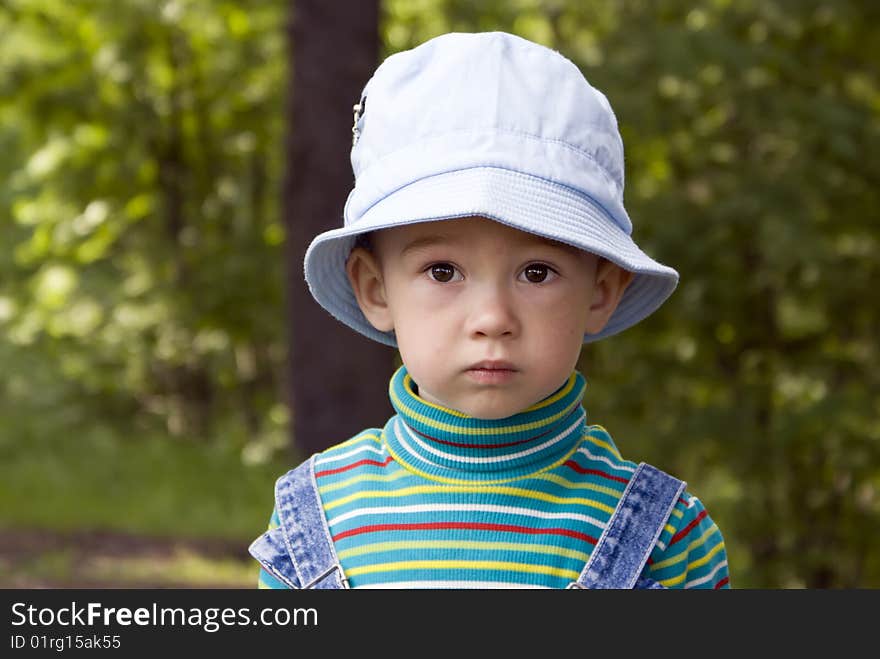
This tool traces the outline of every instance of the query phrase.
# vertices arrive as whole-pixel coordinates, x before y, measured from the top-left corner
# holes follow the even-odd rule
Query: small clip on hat
[[[361,98],[359,103],[353,105],[354,119],[352,129],[352,148],[356,145],[360,135],[360,132],[358,128],[358,123],[360,119],[365,111],[366,103],[366,96]]]

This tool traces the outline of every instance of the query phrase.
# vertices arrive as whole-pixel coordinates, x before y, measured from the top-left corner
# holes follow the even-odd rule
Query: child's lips
[[[466,372],[472,379],[481,384],[502,384],[510,381],[517,373],[516,368],[508,362],[493,361],[491,362],[482,362],[472,365]]]
[[[504,360],[483,360],[470,366],[468,370],[504,370],[515,371],[517,370],[512,363]]]

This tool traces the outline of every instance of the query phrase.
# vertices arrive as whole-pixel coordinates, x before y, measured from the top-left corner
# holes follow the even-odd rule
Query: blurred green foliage
[[[590,421],[607,426],[627,458],[644,459],[686,478],[725,533],[734,587],[880,587],[880,376],[878,372],[878,213],[880,202],[880,72],[870,44],[880,43],[880,8],[874,2],[720,0],[684,1],[385,0],[381,26],[383,57],[447,31],[506,30],[544,44],[567,55],[610,100],[618,116],[627,154],[627,204],[638,241],[648,253],[680,270],[682,284],[666,305],[645,323],[584,350],[580,366],[591,383],[585,403]],[[0,361],[5,369],[0,385],[0,524],[120,524],[111,483],[119,483],[132,505],[125,523],[134,526],[246,535],[266,525],[272,474],[281,473],[290,414],[283,404],[284,360],[282,229],[280,214],[286,2],[8,0],[0,4]],[[217,500],[217,517],[185,513],[179,528],[168,515],[192,505]]]
[[[283,153],[277,148],[283,124],[281,101],[284,69],[283,2],[68,2],[39,0],[0,4],[0,179],[0,239],[5,248],[0,259],[0,316],[4,339],[0,351],[7,375],[2,386],[4,403],[22,411],[69,414],[71,424],[106,418],[132,429],[160,426],[173,435],[197,439],[221,434],[242,444],[284,445],[286,414],[275,394],[284,350],[280,310],[283,283],[276,183]]]

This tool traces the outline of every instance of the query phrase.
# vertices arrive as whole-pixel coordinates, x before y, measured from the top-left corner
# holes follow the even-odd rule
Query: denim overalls
[[[663,585],[641,574],[676,502],[685,489],[685,483],[645,463],[641,462],[630,480],[615,510],[577,581],[571,583],[567,588],[600,589],[663,589]],[[268,572],[291,588],[340,589],[349,587],[333,545],[326,519],[318,496],[313,457],[278,479],[275,490],[276,508],[280,522],[279,526],[263,534],[250,545],[249,552]]]

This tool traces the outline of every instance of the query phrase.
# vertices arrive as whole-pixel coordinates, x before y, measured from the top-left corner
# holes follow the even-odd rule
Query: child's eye
[[[544,283],[548,278],[552,278],[556,273],[547,265],[539,263],[527,265],[522,274],[529,283]]]
[[[432,265],[428,268],[429,276],[436,281],[442,283],[447,283],[453,280],[456,275],[456,268],[448,263],[440,263]]]

